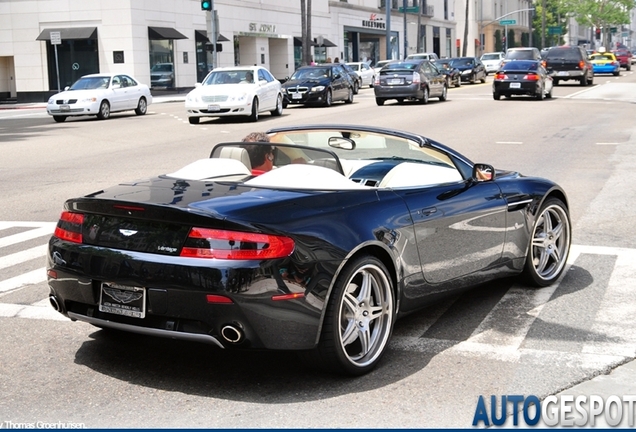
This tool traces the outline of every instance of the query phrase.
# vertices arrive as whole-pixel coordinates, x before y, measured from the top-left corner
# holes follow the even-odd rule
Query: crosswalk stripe
[[[45,256],[47,251],[47,245],[41,245],[30,249],[18,252],[5,256],[0,259],[0,269],[8,268],[8,267],[22,263],[30,260]]]
[[[40,283],[47,280],[45,267],[25,273],[18,276],[7,279],[0,282],[0,293],[8,291],[22,287],[22,286]]]
[[[17,234],[11,235],[4,237],[0,238],[0,248],[8,246],[33,239],[44,236],[51,235],[54,230],[54,224],[51,226],[45,226],[30,230]]]

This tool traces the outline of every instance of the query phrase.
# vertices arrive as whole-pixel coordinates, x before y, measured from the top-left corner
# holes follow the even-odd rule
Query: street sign
[[[505,20],[500,20],[499,23],[500,25],[505,26],[510,25],[514,25],[516,24],[516,20],[514,19],[509,19]]]
[[[60,45],[61,43],[61,32],[57,31],[51,31],[50,34],[50,41],[52,45]]]
[[[558,35],[562,34],[562,30],[561,26],[552,26],[548,27],[548,34],[554,35]]]

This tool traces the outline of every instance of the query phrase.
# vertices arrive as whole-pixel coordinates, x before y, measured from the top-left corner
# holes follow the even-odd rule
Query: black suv
[[[576,46],[559,46],[552,48],[545,54],[544,59],[548,73],[552,76],[554,85],[558,85],[559,81],[572,80],[577,80],[583,86],[592,85],[594,77],[593,68],[586,51],[582,47]]]

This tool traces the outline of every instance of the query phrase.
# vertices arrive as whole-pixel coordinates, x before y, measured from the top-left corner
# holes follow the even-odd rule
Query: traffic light
[[[209,0],[202,0],[201,3],[201,9],[206,11],[210,11],[212,10],[211,1]]]
[[[601,30],[600,28],[596,28],[595,32],[596,34],[596,39],[600,39],[601,35]]]

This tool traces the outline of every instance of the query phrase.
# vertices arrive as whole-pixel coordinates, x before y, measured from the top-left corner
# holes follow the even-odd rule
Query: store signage
[[[382,20],[382,18],[378,18],[376,14],[371,14],[369,20],[363,20],[362,23],[362,27],[372,28],[379,29],[386,29],[386,24]]]
[[[267,24],[249,23],[249,31],[251,32],[268,33],[275,33],[276,31],[276,26],[271,24]]]

